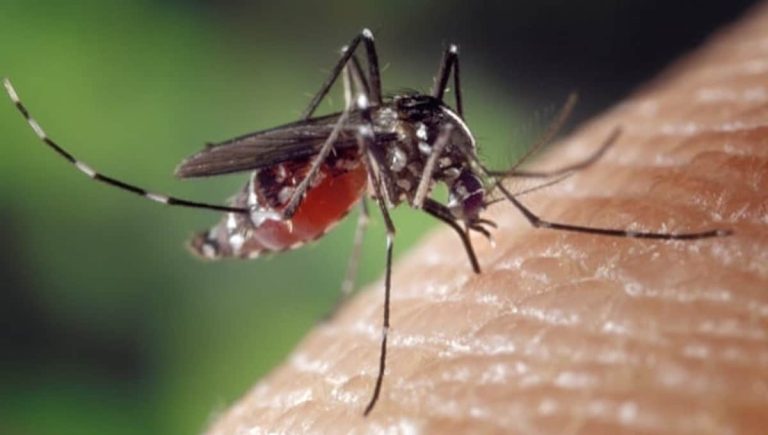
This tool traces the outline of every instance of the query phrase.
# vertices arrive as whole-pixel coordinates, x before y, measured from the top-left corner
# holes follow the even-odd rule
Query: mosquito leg
[[[584,169],[590,166],[600,159],[615,143],[621,135],[621,128],[616,127],[609,135],[603,143],[598,149],[585,159],[576,163],[551,170],[545,171],[530,171],[513,169],[509,171],[495,171],[491,170],[487,171],[489,175],[496,177],[509,178],[513,177],[528,178],[545,178],[567,174],[567,173]]]
[[[395,232],[394,227],[388,213],[386,206],[383,202],[379,202],[379,206],[387,226],[386,258],[385,281],[385,297],[383,311],[383,319],[382,334],[380,348],[379,365],[374,388],[372,395],[364,411],[364,416],[367,416],[373,409],[379,398],[382,386],[386,368],[386,361],[388,334],[390,325],[390,302],[391,284],[393,244]]]
[[[377,105],[381,105],[381,87],[379,70],[373,35],[369,29],[363,29],[361,33],[354,37],[343,52],[341,57],[337,62],[328,77],[302,114],[301,119],[308,119],[312,116],[322,100],[325,97],[336,80],[353,55],[362,40],[366,48],[369,71],[369,77],[370,89],[369,93],[370,99]]]
[[[396,231],[388,210],[388,204],[392,202],[386,189],[386,181],[381,178],[386,176],[385,172],[380,170],[382,163],[381,157],[376,154],[370,145],[375,144],[375,139],[371,116],[371,111],[366,99],[362,99],[361,103],[358,107],[362,113],[362,117],[365,123],[358,128],[357,139],[364,162],[368,169],[369,181],[384,221],[387,234],[385,276],[385,289],[383,313],[382,330],[379,359],[379,364],[374,387],[371,397],[364,411],[364,416],[368,415],[374,408],[379,398],[386,370],[386,362],[388,335],[390,324],[390,304],[393,244]]]
[[[369,221],[369,212],[366,199],[361,197],[357,224],[353,242],[352,250],[350,254],[344,279],[341,286],[341,293],[329,312],[323,318],[324,321],[330,320],[353,292],[358,270],[364,235],[366,229]],[[367,89],[367,85],[359,67],[356,57],[354,55],[351,60],[343,70],[343,83],[345,102],[345,110],[352,110],[355,104],[357,92],[354,89]]]
[[[349,111],[353,110],[355,102],[355,93],[353,89],[353,83],[354,79],[349,67],[345,67],[343,70],[342,81],[343,85],[344,105],[344,110]]]
[[[351,61],[348,65],[348,69],[349,69],[352,77],[352,81],[359,90],[366,95],[370,95],[370,87],[366,78],[363,72],[359,59],[356,55],[352,55]]]
[[[318,153],[313,159],[309,170],[306,175],[296,187],[289,201],[281,213],[283,220],[289,220],[294,215],[298,208],[311,183],[315,178],[321,166],[328,156],[333,148],[333,146],[337,139],[349,116],[349,110],[345,109],[341,114],[330,134],[323,144]]]
[[[519,201],[498,181],[497,186],[512,204],[520,211],[533,227],[599,235],[630,238],[669,240],[692,240],[725,236],[732,234],[732,230],[717,229],[699,232],[681,233],[643,232],[574,225],[554,222],[541,219]]]
[[[373,409],[380,395],[386,369],[386,360],[388,335],[390,324],[390,303],[391,285],[393,245],[395,233],[395,228],[388,211],[385,201],[379,199],[377,202],[385,223],[387,233],[386,240],[385,292],[384,299],[382,331],[379,360],[379,365],[374,388],[372,395],[364,411],[364,416],[367,416]],[[378,184],[374,187],[377,192],[377,196],[381,198],[382,193],[381,188]]]
[[[328,77],[302,114],[301,119],[307,119],[311,118],[317,108],[324,97],[325,97],[345,66],[346,66],[360,42],[362,35],[358,33],[348,45],[343,48],[341,57],[337,62]]]
[[[357,275],[359,268],[365,232],[368,226],[369,220],[369,209],[365,198],[360,199],[360,208],[354,237],[352,250],[348,262],[344,280],[343,280],[340,294],[330,311],[325,317],[325,319],[331,319],[347,299],[352,295],[356,281]]]
[[[447,87],[451,72],[453,72],[454,82],[454,90],[456,109],[459,116],[464,119],[460,81],[459,67],[458,48],[455,44],[450,44],[443,54],[437,76],[435,78],[434,86],[431,92],[432,96],[442,101]]]
[[[8,79],[4,77],[3,84],[11,100],[40,140],[73,165],[81,172],[92,179],[122,190],[136,194],[152,201],[168,205],[227,212],[248,214],[251,210],[244,208],[232,207],[198,202],[150,192],[142,188],[97,172],[84,162],[79,160],[73,155],[55,142],[47,135],[40,125],[32,116],[20,100],[17,93]]]
[[[456,223],[456,220],[451,213],[445,206],[430,198],[426,198],[423,206],[423,210],[432,216],[447,224],[456,231],[462,242],[470,263],[474,272],[478,274],[482,272],[481,271],[475,252],[468,234],[460,225]]]
[[[452,124],[446,124],[441,130],[439,135],[436,140],[426,163],[425,163],[423,171],[412,202],[412,206],[417,209],[421,209],[431,184],[435,165],[443,150],[447,144],[452,130]]]
[[[374,105],[379,106],[382,104],[382,94],[380,72],[377,53],[375,47],[373,34],[370,30],[366,28],[361,33],[366,50],[367,62],[368,64],[370,88],[369,99]]]
[[[359,267],[365,233],[369,223],[369,209],[365,198],[360,199],[360,209],[353,242],[353,246],[344,280],[341,287],[342,299],[345,299],[352,294],[356,280]]]
[[[381,104],[381,92],[377,58],[372,34],[369,29],[364,29],[350,44],[343,52],[342,57],[335,67],[331,75],[305,112],[302,118],[306,119],[310,117],[339,75],[343,73],[345,84],[345,109],[340,116],[331,133],[313,160],[307,175],[299,184],[294,191],[288,203],[282,211],[282,219],[289,220],[295,213],[311,183],[317,175],[322,164],[330,153],[353,107],[351,98],[358,99],[363,96],[362,101],[355,101],[356,106],[368,106],[371,99]],[[365,45],[368,56],[370,87],[370,95],[362,93],[366,90],[359,87],[355,93],[350,82],[357,82],[366,83],[356,62],[349,62],[353,57],[354,51],[362,38]],[[352,65],[351,71],[347,66]]]
[[[342,282],[341,291],[341,295],[330,315],[332,315],[336,310],[351,294],[354,289],[359,263],[365,231],[369,222],[369,211],[366,199],[361,197],[360,204],[360,209],[355,234],[353,241],[353,248],[348,263],[344,281]],[[364,95],[368,95],[368,85],[360,66],[359,59],[354,54],[344,70],[343,83],[344,87],[345,103],[348,110],[352,110],[357,99],[356,97],[360,92]]]
[[[515,197],[503,184],[501,179],[495,178],[492,189],[498,188],[507,199],[520,211],[533,227],[538,228],[546,228],[564,231],[619,237],[634,238],[669,240],[691,240],[727,236],[733,233],[731,230],[723,229],[717,229],[699,232],[681,233],[643,232],[566,224],[548,221],[540,218],[520,202]],[[493,175],[486,169],[482,165],[476,155],[464,149],[461,149],[467,157],[482,169],[486,175],[493,178]]]
[[[344,67],[342,76],[345,101],[345,107],[349,110],[355,110],[359,104],[358,97],[360,95],[367,98],[370,89],[362,70],[357,56],[353,55],[347,65]]]
[[[362,198],[360,201],[360,210],[353,242],[353,246],[350,255],[344,280],[341,287],[341,293],[331,310],[324,318],[327,320],[333,317],[339,308],[351,295],[353,291],[359,266],[362,247],[365,232],[369,222],[369,211],[366,199]],[[357,59],[353,55],[352,60],[345,68],[343,72],[343,78],[345,101],[346,106],[349,110],[355,102],[355,97],[353,97],[356,93],[353,87],[362,90],[367,89],[367,85],[359,67],[359,63],[356,63]],[[372,179],[371,183],[379,183],[378,179]]]
[[[454,94],[456,107],[459,115],[463,120],[464,118],[463,103],[462,96],[460,80],[460,70],[459,65],[458,50],[457,46],[453,45],[454,46],[450,47],[455,55],[454,70]]]
[[[386,368],[386,361],[388,334],[390,323],[390,300],[391,286],[392,258],[394,235],[394,227],[388,215],[386,207],[383,203],[379,203],[381,211],[385,218],[387,225],[386,259],[385,280],[385,295],[383,317],[382,335],[380,348],[379,365],[374,388],[371,398],[364,411],[364,416],[367,416],[373,409],[379,398]]]

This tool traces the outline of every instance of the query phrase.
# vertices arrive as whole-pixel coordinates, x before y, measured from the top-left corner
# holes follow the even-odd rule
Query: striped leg
[[[302,119],[306,120],[310,118],[339,76],[343,76],[345,81],[353,81],[345,85],[345,109],[340,116],[331,133],[320,149],[317,155],[313,157],[310,168],[306,176],[295,189],[289,201],[280,213],[283,220],[290,220],[298,209],[311,183],[317,175],[322,164],[330,153],[353,107],[349,97],[361,98],[357,105],[363,104],[367,106],[372,103],[380,107],[382,102],[380,75],[373,34],[369,29],[364,29],[349,44],[342,49],[342,56],[337,62],[329,76],[302,115]],[[365,48],[369,70],[367,80],[363,75],[357,58],[354,53],[361,41]],[[353,96],[350,88],[354,83],[358,89]]]
[[[323,320],[329,320],[333,318],[340,308],[353,294],[359,269],[362,252],[363,242],[370,218],[368,206],[365,198],[361,198],[360,203],[360,208],[352,247],[347,264],[345,276],[341,286],[339,296],[329,311],[323,318]]]
[[[302,114],[301,118],[305,120],[311,118],[317,108],[345,67],[353,57],[356,49],[362,41],[365,48],[368,67],[368,75],[366,92],[372,105],[382,105],[382,95],[380,75],[377,52],[375,48],[374,37],[371,31],[366,28],[361,31],[342,51],[342,57],[339,59],[326,80],[310,102],[308,106]],[[359,62],[354,58],[353,63],[357,64],[356,68],[359,69]]]
[[[366,198],[364,197],[360,199],[360,207],[356,229],[353,241],[353,246],[350,255],[344,280],[341,287],[341,295],[332,312],[332,315],[340,305],[349,298],[353,292],[359,267],[365,233],[368,226],[370,215]],[[369,88],[356,57],[352,56],[351,61],[344,70],[343,80],[345,100],[345,106],[349,111],[358,100],[357,95],[359,94],[368,95]]]
[[[371,109],[366,98],[361,98],[358,102],[358,107],[361,111],[364,123],[358,127],[357,137],[358,145],[368,170],[370,186],[384,222],[386,230],[386,251],[384,289],[384,301],[379,360],[379,364],[373,391],[363,413],[364,417],[369,415],[378,401],[382,388],[386,370],[388,336],[390,325],[390,298],[391,290],[392,258],[396,229],[389,213],[387,204],[392,202],[387,189],[386,173],[381,170],[382,164],[382,157],[375,153],[371,146],[375,141],[374,131],[371,116]]]
[[[441,130],[435,142],[430,155],[425,165],[411,205],[416,209],[421,209],[431,184],[432,184],[435,165],[443,150],[447,146],[453,127],[451,124],[446,124]]]
[[[386,249],[383,315],[379,357],[379,364],[373,391],[363,413],[364,417],[369,415],[378,401],[382,388],[386,370],[388,336],[390,325],[390,306],[392,263],[393,248],[396,231],[394,224],[391,219],[387,206],[388,201],[386,190],[383,189],[383,182],[372,175],[371,182],[381,214],[385,224],[386,232]],[[378,165],[368,151],[369,145],[372,141],[373,135],[368,133],[372,131],[369,124],[359,136],[358,141],[367,143],[361,146],[372,173],[374,165]]]
[[[617,237],[646,239],[667,240],[693,240],[727,236],[733,234],[732,230],[724,229],[716,229],[697,232],[677,233],[655,232],[648,232],[585,226],[554,222],[542,219],[519,201],[515,197],[512,193],[501,184],[501,181],[496,181],[496,185],[504,195],[520,212],[533,227],[564,231]]]
[[[454,82],[454,88],[453,90],[455,98],[456,110],[460,117],[464,119],[462,96],[461,92],[460,81],[458,50],[458,46],[452,43],[445,51],[441,60],[439,69],[434,84],[431,95],[439,100],[443,101],[445,91],[448,89],[448,82],[451,72],[453,72]]]
[[[515,195],[503,185],[504,178],[494,176],[493,172],[484,167],[476,155],[465,149],[461,149],[469,159],[477,165],[489,179],[492,184],[491,191],[499,189],[503,195],[526,219],[533,228],[540,228],[571,232],[617,237],[662,240],[693,240],[728,236],[734,233],[729,229],[714,229],[705,231],[677,233],[659,232],[649,232],[576,225],[549,221],[541,218],[518,200]],[[608,144],[612,143],[619,134],[617,128],[607,141]]]
[[[425,212],[448,225],[457,233],[461,240],[473,271],[478,274],[482,272],[470,238],[467,232],[457,223],[455,218],[447,207],[430,198],[426,198],[424,204],[423,208]],[[483,228],[479,227],[482,233]]]
[[[150,192],[142,188],[102,174],[97,172],[84,162],[79,160],[51,139],[45,132],[37,121],[32,117],[27,109],[20,100],[17,93],[9,80],[4,77],[3,84],[10,98],[37,136],[41,140],[52,149],[75,166],[79,170],[92,179],[141,196],[152,201],[168,205],[237,213],[251,213],[248,209],[197,202]]]

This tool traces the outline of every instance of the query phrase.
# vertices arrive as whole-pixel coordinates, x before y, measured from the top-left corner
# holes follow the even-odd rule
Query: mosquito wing
[[[323,144],[330,134],[339,118],[340,113],[335,113],[330,115],[308,119],[245,135],[219,143],[210,145],[205,149],[185,159],[176,169],[176,175],[181,178],[202,177],[254,170],[291,160],[307,158],[318,153]],[[357,146],[355,134],[361,120],[360,112],[351,112],[334,146],[338,149]]]

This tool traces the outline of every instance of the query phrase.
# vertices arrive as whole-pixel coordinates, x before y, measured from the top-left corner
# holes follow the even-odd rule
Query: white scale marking
[[[147,192],[145,195],[145,197],[153,201],[161,203],[166,204],[169,202],[169,197],[163,195]]]
[[[258,198],[255,191],[255,181],[259,171],[254,171],[249,181],[248,193],[248,197],[247,202],[250,207],[254,207],[258,206]]]
[[[407,156],[403,150],[398,147],[394,147],[391,157],[390,162],[390,170],[395,172],[399,172],[403,170],[407,164]]]
[[[3,82],[4,86],[9,96],[14,103],[18,103],[21,101],[20,100],[15,90],[8,79],[4,77]]]
[[[289,246],[288,250],[294,250],[299,248],[303,246],[307,242],[303,241],[298,241]]]
[[[245,237],[239,233],[237,233],[230,236],[229,241],[234,253],[238,256],[245,241]]]
[[[365,124],[358,126],[358,133],[362,136],[366,137],[367,138],[372,138],[373,136],[373,131],[370,127],[369,125]]]
[[[44,131],[41,126],[37,123],[37,121],[30,117],[27,120],[29,124],[34,131],[35,133],[40,139],[44,140],[48,137]]]
[[[424,141],[419,141],[418,146],[419,151],[423,154],[426,155],[430,155],[432,151],[432,147],[431,146],[428,142]]]
[[[357,101],[356,102],[357,106],[360,110],[364,110],[368,108],[369,106],[369,101],[367,97],[363,94],[359,94],[357,97]]]
[[[90,167],[86,164],[80,161],[75,161],[75,165],[80,171],[84,173],[91,178],[93,178],[96,176],[96,172]]]
[[[293,193],[295,189],[291,187],[285,186],[278,193],[278,202],[281,204],[287,204],[288,202],[292,197]]]
[[[251,222],[254,226],[258,228],[265,222],[269,220],[279,222],[283,221],[282,215],[278,212],[272,209],[264,207],[259,207],[251,210],[250,217]],[[290,224],[290,221],[287,222]]]
[[[227,216],[226,226],[229,231],[230,229],[230,232],[234,231],[238,226],[238,223],[236,217],[234,213],[229,213]]]
[[[416,132],[416,136],[423,141],[424,141],[428,140],[428,137],[426,125],[423,123],[418,123],[418,126]]]
[[[215,258],[216,254],[216,250],[213,245],[206,241],[201,247],[202,249],[202,253],[204,257],[211,259]]]

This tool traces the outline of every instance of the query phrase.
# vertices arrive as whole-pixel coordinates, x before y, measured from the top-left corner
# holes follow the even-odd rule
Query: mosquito
[[[517,177],[554,180],[538,186],[542,188],[596,162],[620,138],[619,128],[610,133],[598,149],[581,162],[544,172],[519,169],[519,165],[553,137],[571,110],[576,99],[570,98],[545,134],[511,169],[491,170],[478,159],[477,142],[465,120],[461,91],[458,46],[451,44],[444,51],[430,93],[412,92],[386,96],[382,92],[379,64],[372,32],[365,28],[342,49],[340,58],[298,121],[213,144],[182,161],[175,171],[180,178],[206,177],[249,171],[247,185],[225,205],[198,202],[152,192],[96,171],[52,140],[23,104],[8,78],[3,80],[8,95],[40,140],[92,179],[163,204],[225,212],[219,224],[195,236],[189,244],[194,252],[207,259],[248,258],[293,249],[323,236],[358,204],[360,209],[351,259],[342,286],[342,301],[353,291],[360,248],[369,216],[367,197],[377,204],[386,229],[386,240],[383,313],[378,366],[372,392],[362,414],[367,415],[373,410],[381,394],[386,369],[390,311],[392,258],[396,229],[388,211],[404,202],[448,225],[459,236],[474,274],[482,272],[469,235],[472,231],[489,238],[497,224],[481,216],[491,203],[508,200],[533,227],[606,236],[664,240],[695,240],[729,235],[731,231],[722,229],[682,233],[632,231],[553,222],[541,218],[522,203],[519,196],[529,191],[513,192],[502,181]],[[316,117],[316,110],[340,76],[343,83],[345,105],[341,112]],[[441,183],[447,187],[448,198],[445,204],[431,197],[434,186]],[[453,106],[445,98],[452,77]],[[363,65],[357,53],[362,49],[366,60]]]

